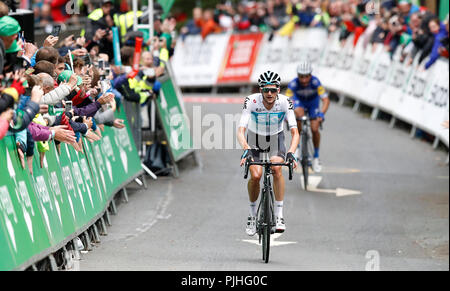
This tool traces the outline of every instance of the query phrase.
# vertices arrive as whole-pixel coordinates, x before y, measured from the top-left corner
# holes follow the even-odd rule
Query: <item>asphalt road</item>
[[[190,157],[180,164],[180,178],[161,177],[156,181],[148,179],[149,189],[144,191],[135,185],[129,187],[129,203],[119,203],[117,216],[112,216],[112,225],[108,230],[109,234],[90,253],[83,253],[77,268],[83,270],[318,270],[449,270],[449,168],[445,163],[448,154],[442,150],[434,151],[428,143],[410,139],[407,130],[389,129],[387,122],[370,120],[367,114],[355,113],[332,102],[322,134],[321,157],[324,169],[322,174],[313,174],[313,183],[318,184],[315,191],[302,191],[299,172],[292,182],[287,181],[284,213],[287,229],[285,233],[273,241],[269,265],[261,261],[261,247],[256,244],[256,237],[248,237],[244,230],[249,208],[243,171],[239,166],[240,150],[198,150],[203,165],[197,167]],[[201,106],[202,116],[216,114],[224,120],[224,115],[240,113],[242,106],[238,104],[185,103],[187,111],[192,121],[193,106]],[[213,125],[204,120],[203,134]]]

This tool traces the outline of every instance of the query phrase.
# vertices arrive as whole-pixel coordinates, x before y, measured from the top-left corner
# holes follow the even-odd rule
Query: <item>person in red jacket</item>
[[[67,14],[66,9],[66,4],[70,1],[68,0],[46,0],[46,2],[50,5],[51,13],[52,18],[54,22],[61,23],[63,23],[71,16]]]

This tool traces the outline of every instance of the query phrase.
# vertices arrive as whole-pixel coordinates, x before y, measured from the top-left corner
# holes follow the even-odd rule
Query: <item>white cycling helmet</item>
[[[307,59],[301,61],[297,68],[297,74],[300,75],[310,75],[312,72],[312,67],[310,61]]]
[[[263,87],[267,85],[275,85],[278,87],[280,87],[281,83],[281,79],[279,75],[277,73],[269,71],[267,71],[260,75],[260,76],[258,80],[258,85],[259,87]]]

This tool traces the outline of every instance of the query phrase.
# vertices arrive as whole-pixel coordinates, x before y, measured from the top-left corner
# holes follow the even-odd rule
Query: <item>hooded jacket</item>
[[[434,35],[434,41],[430,56],[430,58],[426,64],[425,65],[425,69],[427,69],[433,65],[440,56],[439,51],[439,47],[443,46],[442,45],[440,40],[446,37],[447,37],[448,33],[444,24],[441,23],[439,32],[438,33]]]

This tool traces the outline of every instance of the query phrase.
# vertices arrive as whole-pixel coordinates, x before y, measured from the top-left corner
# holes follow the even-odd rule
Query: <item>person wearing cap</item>
[[[13,18],[9,16],[4,16],[0,18],[0,75],[3,71],[8,65],[8,64],[12,62],[10,57],[14,54],[21,50],[19,47],[16,40],[19,32],[21,28],[18,22]]]
[[[100,8],[93,10],[88,16],[89,21],[88,22],[86,34],[88,39],[92,38],[98,29],[107,29],[114,26],[113,15],[113,0],[102,0],[102,4]]]
[[[0,18],[0,38],[2,41],[5,47],[7,53],[11,51],[12,50],[14,50],[17,45],[16,38],[17,40],[18,33],[21,29],[21,28],[18,22],[13,18],[9,16],[5,16]]]

